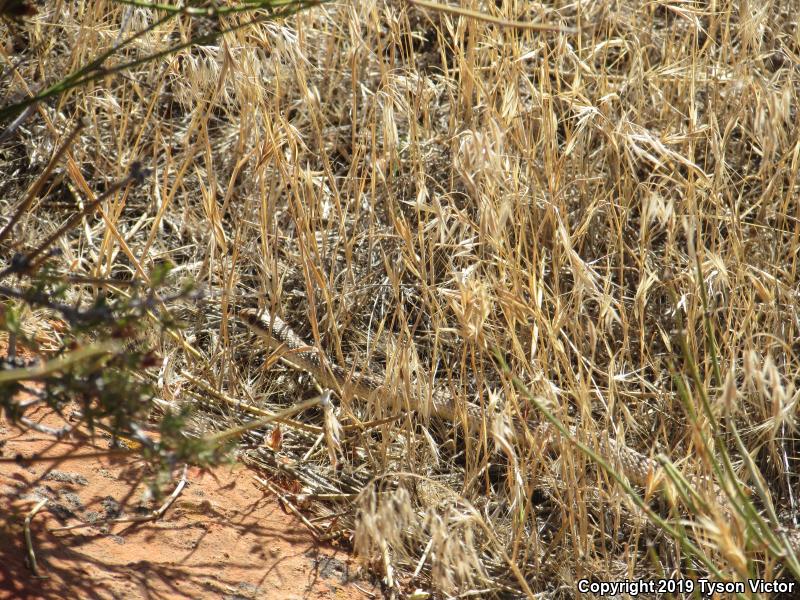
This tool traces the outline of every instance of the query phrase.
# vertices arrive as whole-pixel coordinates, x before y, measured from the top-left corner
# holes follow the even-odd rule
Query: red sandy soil
[[[205,472],[190,467],[187,485],[160,521],[89,526],[62,532],[50,531],[56,527],[96,521],[117,515],[121,506],[125,515],[136,515],[145,488],[139,484],[131,495],[131,485],[141,478],[144,466],[133,455],[112,459],[106,457],[62,462],[0,462],[0,599],[80,598],[125,599],[223,598],[227,600],[262,599],[365,599],[379,596],[371,584],[349,581],[356,568],[345,551],[319,545],[294,516],[285,513],[271,494],[260,489],[254,479],[255,473],[242,465],[224,466]],[[93,440],[81,433],[56,444],[47,435],[31,431],[22,432],[0,418],[0,455],[4,458],[42,453],[55,457],[76,446],[78,454],[107,450],[110,441],[97,434]],[[48,498],[48,506],[32,518],[31,532],[41,578],[36,578],[25,560],[24,519],[41,498]],[[42,409],[28,416],[53,427],[64,425],[56,416]]]

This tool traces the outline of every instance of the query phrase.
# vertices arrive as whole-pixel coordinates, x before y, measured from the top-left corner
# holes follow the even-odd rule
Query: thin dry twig
[[[180,479],[173,491],[170,495],[159,508],[145,515],[141,515],[126,517],[118,517],[110,519],[101,520],[90,523],[81,523],[69,526],[64,526],[50,529],[51,532],[60,532],[73,530],[86,527],[96,527],[104,525],[124,523],[131,523],[154,522],[160,520],[168,509],[174,502],[180,494],[187,483],[187,474],[188,466],[184,465]]]
[[[47,578],[44,576],[40,575],[34,550],[30,528],[30,525],[33,518],[48,502],[46,498],[40,500],[28,514],[25,519],[24,524],[24,535],[27,551],[28,562],[34,577],[41,578]]]
[[[278,497],[283,506],[288,507],[291,512],[308,528],[316,540],[320,541],[321,537],[321,532],[317,526],[308,520],[289,498],[270,482],[258,476],[254,475],[254,480],[256,481],[262,486],[266,488]]]
[[[428,10],[461,16],[474,20],[493,24],[501,27],[535,31],[550,32],[569,33],[573,34],[579,32],[575,28],[559,25],[507,20],[469,9],[442,4],[425,0],[406,0],[408,3]]]
[[[80,119],[75,126],[67,135],[55,152],[46,166],[39,175],[35,181],[30,187],[24,199],[22,200],[9,220],[0,232],[0,242],[2,242],[10,233],[21,217],[26,213],[48,179],[53,170],[70,148],[86,124]],[[20,120],[24,115],[20,115]]]

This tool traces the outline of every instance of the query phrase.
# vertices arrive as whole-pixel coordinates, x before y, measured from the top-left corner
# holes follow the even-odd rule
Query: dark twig
[[[48,249],[61,237],[76,226],[82,218],[94,212],[103,201],[130,183],[139,182],[144,178],[146,171],[142,169],[140,164],[135,162],[131,166],[128,176],[112,184],[106,191],[93,201],[89,203],[81,210],[72,215],[65,223],[42,242],[38,247],[27,254],[13,261],[11,265],[4,270],[0,272],[0,280],[11,273],[33,270],[37,267],[36,259]]]
[[[43,186],[53,169],[60,161],[85,125],[84,121],[79,121],[75,127],[67,136],[37,179],[34,183],[10,220],[0,232],[0,243],[6,238],[14,226],[28,209],[35,198]]]

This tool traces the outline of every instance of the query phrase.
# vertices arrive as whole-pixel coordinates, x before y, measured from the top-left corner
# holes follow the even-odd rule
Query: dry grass
[[[8,214],[77,118],[88,125],[19,231],[22,240],[42,237],[70,214],[64,203],[88,202],[137,159],[154,171],[146,186],[115,196],[62,247],[65,269],[83,275],[133,278],[164,259],[208,287],[211,302],[191,317],[181,343],[158,339],[165,362],[158,380],[163,403],[203,402],[205,427],[246,418],[237,401],[266,411],[297,403],[311,386],[273,360],[232,316],[239,307],[268,306],[341,365],[387,370],[387,382],[413,399],[422,382],[448,387],[464,406],[473,402],[487,412],[477,432],[404,410],[413,406],[364,405],[342,397],[339,418],[344,425],[400,415],[379,427],[343,429],[338,471],[318,439],[323,412],[307,411],[283,428],[279,452],[297,460],[288,468],[267,449],[243,451],[243,458],[302,479],[313,500],[318,532],[355,530],[355,547],[393,586],[431,588],[446,593],[574,598],[577,581],[703,576],[736,582],[751,577],[800,579],[798,566],[754,524],[756,516],[715,492],[715,482],[735,497],[731,474],[752,489],[752,503],[772,525],[792,525],[798,517],[798,399],[800,212],[798,197],[800,38],[794,1],[638,2],[631,0],[580,3],[464,2],[464,7],[510,21],[539,21],[579,28],[579,33],[535,32],[415,9],[403,2],[363,1],[316,7],[289,20],[240,29],[212,45],[187,49],[43,103],[1,148],[0,214]],[[98,1],[52,3],[23,28],[2,29],[3,104],[87,62],[118,39],[152,21],[151,10]],[[652,456],[664,455],[682,474],[709,478],[698,496],[681,496],[680,477],[667,495],[634,487],[653,509],[649,518],[626,490],[567,439],[549,448],[492,429],[492,422],[538,422],[544,417],[498,365],[496,351],[514,375],[590,448],[606,435]],[[210,24],[183,16],[145,36],[127,51],[127,59],[185,40]]]

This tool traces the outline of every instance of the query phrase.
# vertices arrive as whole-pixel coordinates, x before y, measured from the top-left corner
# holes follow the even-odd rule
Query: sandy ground
[[[189,483],[161,520],[149,523],[102,525],[99,521],[121,514],[135,515],[141,504],[143,485],[130,494],[131,484],[141,478],[143,465],[133,457],[73,460],[57,464],[52,462],[0,463],[0,599],[79,598],[170,599],[174,598],[277,599],[361,599],[378,597],[378,591],[368,583],[352,581],[356,567],[345,551],[320,546],[294,516],[285,513],[270,493],[261,490],[254,479],[255,473],[240,465],[224,466],[205,472],[190,467],[187,477]],[[98,435],[92,440],[83,433],[55,445],[46,435],[30,431],[23,433],[0,420],[1,457],[30,456],[43,452],[57,457],[69,444],[82,453],[108,449],[109,441]],[[36,578],[25,561],[24,518],[40,498],[48,498],[48,506],[32,519],[31,531],[39,569],[46,578]],[[63,424],[53,415],[42,410],[30,416],[53,427]],[[52,528],[95,521],[99,524],[56,533]]]

